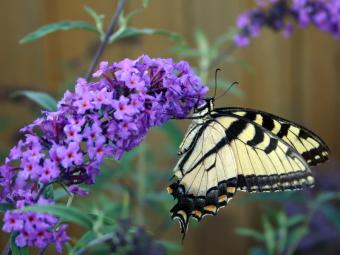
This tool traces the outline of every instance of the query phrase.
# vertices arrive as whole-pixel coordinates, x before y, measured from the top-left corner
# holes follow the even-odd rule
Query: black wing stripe
[[[275,125],[273,119],[270,117],[266,115],[262,115],[263,121],[262,126],[266,129],[270,131],[274,129]]]
[[[181,161],[179,165],[179,169],[183,172],[183,168],[185,164],[190,157],[192,153],[196,143],[197,143],[197,141],[201,136],[205,130],[206,128],[213,120],[209,120],[211,121],[208,121],[203,125],[201,127],[198,131],[195,137],[191,143],[189,147],[190,149],[189,148]]]
[[[262,142],[263,142],[264,138],[264,134],[262,130],[256,126],[254,126],[255,128],[255,134],[252,140],[248,141],[247,144],[248,145],[252,147],[253,147]]]
[[[287,136],[290,125],[285,123],[283,123],[282,122],[281,127],[278,133],[277,132],[277,136],[280,138],[284,138],[283,137]]]
[[[278,139],[276,139],[272,137],[271,136],[270,141],[268,145],[264,150],[264,152],[268,154],[275,150],[277,147],[278,143]]]
[[[234,107],[230,107],[226,108],[218,108],[213,111],[222,115],[227,115],[237,113],[244,113],[240,115],[249,120],[255,121],[259,115],[261,117],[259,119],[261,123],[257,123],[265,128],[270,131],[278,137],[288,142],[301,154],[303,154],[303,156],[309,165],[312,166],[325,161],[328,159],[328,155],[330,151],[328,147],[322,139],[317,135],[311,131],[296,123],[272,114],[261,111],[246,108]],[[292,139],[294,136],[293,140],[289,139],[289,135]],[[276,121],[278,124],[274,125]],[[315,150],[312,148],[316,148]]]

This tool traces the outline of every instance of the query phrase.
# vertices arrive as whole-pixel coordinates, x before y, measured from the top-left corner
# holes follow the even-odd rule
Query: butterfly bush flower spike
[[[340,2],[337,0],[257,0],[256,3],[257,4],[256,8],[243,13],[236,19],[236,25],[240,32],[234,36],[234,43],[239,47],[245,47],[249,45],[251,38],[259,36],[260,31],[264,26],[278,32],[282,32],[284,37],[289,37],[294,29],[293,24],[297,24],[300,28],[305,28],[310,25],[311,25],[320,30],[331,34],[335,38],[340,38],[340,20],[339,16],[340,12]]]
[[[60,225],[57,217],[44,213],[37,213],[22,211],[22,207],[37,205],[49,205],[55,202],[47,197],[47,187],[52,184],[61,185],[67,188],[69,192],[79,196],[84,196],[89,193],[78,185],[85,184],[93,184],[99,172],[99,168],[105,157],[112,157],[118,160],[126,152],[137,146],[143,139],[152,126],[161,125],[171,118],[184,118],[194,106],[201,103],[208,89],[195,74],[187,62],[183,61],[176,63],[171,59],[153,59],[144,55],[134,60],[126,59],[116,63],[101,62],[98,69],[93,75],[94,81],[89,82],[82,78],[77,80],[74,92],[66,91],[55,112],[43,112],[42,117],[21,130],[23,137],[11,151],[4,164],[0,168],[0,203],[8,203],[16,209],[6,211],[4,218],[3,231],[10,233],[14,232],[16,237],[15,242],[19,247],[32,246],[43,248],[50,244],[54,244],[58,252],[62,251],[63,244],[69,240],[67,233],[67,224]]]

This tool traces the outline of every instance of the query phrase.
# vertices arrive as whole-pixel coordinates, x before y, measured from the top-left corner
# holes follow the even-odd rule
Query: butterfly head
[[[203,103],[200,105],[196,107],[195,106],[194,113],[204,113],[208,112],[207,113],[211,112],[214,108],[214,104],[215,98],[213,97],[209,97],[205,98]]]

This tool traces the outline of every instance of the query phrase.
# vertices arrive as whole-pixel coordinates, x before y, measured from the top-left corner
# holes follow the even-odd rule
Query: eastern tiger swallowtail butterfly
[[[179,220],[184,239],[188,227],[188,223],[191,216],[200,221],[205,215],[215,215],[220,208],[226,206],[237,190],[252,192],[269,192],[301,189],[305,186],[310,187],[314,186],[314,179],[311,172],[310,167],[327,160],[330,151],[322,139],[311,131],[295,123],[274,115],[261,111],[236,107],[218,108],[214,109],[214,98],[206,98],[204,104],[194,110],[191,123],[179,148],[180,159],[174,169],[174,176],[177,180],[168,187],[168,191],[177,200],[177,204],[171,209],[172,218]]]

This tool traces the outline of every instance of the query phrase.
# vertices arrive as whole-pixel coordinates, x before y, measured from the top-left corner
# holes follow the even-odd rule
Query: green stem
[[[119,17],[123,10],[126,2],[126,0],[119,0],[116,10],[112,18],[108,29],[103,40],[100,42],[99,47],[98,47],[92,62],[86,74],[85,78],[88,80],[93,72],[96,66],[108,43],[111,36],[114,32],[117,26]]]

